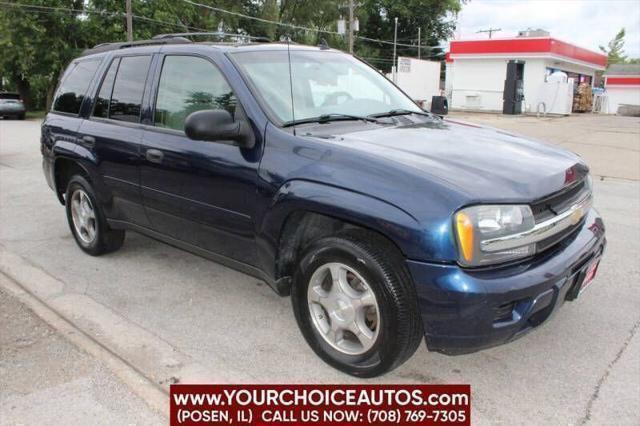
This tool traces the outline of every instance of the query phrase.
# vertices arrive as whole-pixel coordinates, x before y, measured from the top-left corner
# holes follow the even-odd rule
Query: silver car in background
[[[26,110],[25,106],[19,94],[14,93],[0,92],[0,117],[7,118],[16,118],[22,120],[25,118]]]

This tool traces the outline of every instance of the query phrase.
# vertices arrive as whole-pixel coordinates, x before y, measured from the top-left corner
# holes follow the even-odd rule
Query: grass
[[[43,119],[47,112],[46,110],[38,110],[36,111],[27,111],[26,116],[27,119]]]

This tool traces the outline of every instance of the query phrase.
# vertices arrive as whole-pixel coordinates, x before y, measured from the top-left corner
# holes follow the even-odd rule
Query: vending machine
[[[517,114],[521,114],[524,97],[523,79],[524,75],[524,61],[510,60],[507,64],[507,70],[503,95],[503,114],[508,114],[512,115]]]

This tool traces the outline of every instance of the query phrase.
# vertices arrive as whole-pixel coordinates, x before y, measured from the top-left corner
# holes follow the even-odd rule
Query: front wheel
[[[297,322],[308,344],[328,364],[348,374],[360,377],[374,377],[390,371],[403,363],[415,352],[423,337],[422,326],[418,313],[416,294],[401,256],[391,244],[377,235],[366,232],[351,232],[321,239],[312,244],[304,253],[295,276],[292,291],[292,303]]]

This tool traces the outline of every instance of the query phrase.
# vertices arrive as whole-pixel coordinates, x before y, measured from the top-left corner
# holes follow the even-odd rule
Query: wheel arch
[[[72,176],[79,174],[83,176],[91,183],[91,176],[86,166],[85,166],[77,159],[65,156],[59,156],[55,158],[53,167],[54,171],[55,192],[61,204],[65,204],[64,195],[67,189],[68,183]]]
[[[420,245],[418,221],[408,213],[397,207],[382,200],[363,194],[332,186],[301,180],[289,182],[280,189],[263,220],[260,235],[271,243],[273,252],[271,259],[274,277],[280,292],[287,292],[291,277],[300,251],[306,246],[317,239],[337,233],[344,230],[353,230],[369,234],[382,244],[386,244],[406,258],[414,256]]]
[[[287,218],[283,226],[278,244],[278,256],[276,262],[277,267],[276,272],[278,277],[287,276],[291,274],[300,250],[321,238],[337,234],[343,231],[351,231],[370,236],[390,248],[403,255],[402,249],[389,237],[379,231],[343,218],[328,215],[309,210],[295,210]]]

